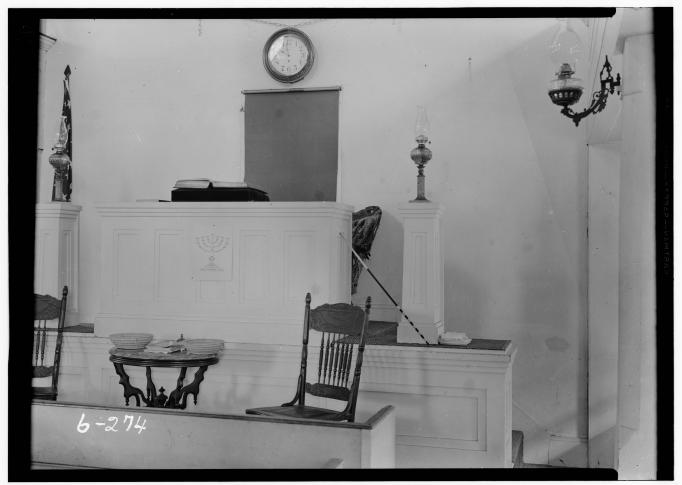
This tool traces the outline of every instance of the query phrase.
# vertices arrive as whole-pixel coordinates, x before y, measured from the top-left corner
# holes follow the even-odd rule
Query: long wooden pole
[[[402,315],[427,345],[432,345],[422,334],[415,325],[382,284],[353,248],[351,244],[346,240],[342,233],[339,234],[343,240],[344,240],[351,250],[353,254],[364,268],[370,275],[379,286],[394,305],[398,309]]]

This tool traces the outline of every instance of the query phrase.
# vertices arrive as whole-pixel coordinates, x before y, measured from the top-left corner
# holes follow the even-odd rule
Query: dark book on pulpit
[[[217,184],[210,183],[206,188],[176,188],[171,191],[171,200],[174,202],[227,202],[250,201],[270,201],[268,193],[258,188],[246,186],[228,187],[220,186]]]
[[[198,178],[196,179],[185,179],[177,180],[174,186],[175,189],[180,188],[192,188],[196,189],[219,188],[245,188],[249,186],[244,182],[230,182],[220,181],[204,178]]]

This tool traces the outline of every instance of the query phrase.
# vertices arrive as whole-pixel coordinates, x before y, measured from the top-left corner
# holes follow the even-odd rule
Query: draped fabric
[[[71,73],[70,66],[67,65],[64,72],[63,89],[63,99],[61,115],[65,119],[68,137],[64,152],[72,162],[72,139],[73,135],[72,124],[72,117],[70,93],[70,77]],[[71,201],[72,185],[72,168],[70,163],[62,188],[62,191],[67,202]],[[53,182],[52,195],[52,200],[55,201],[55,185]],[[55,172],[55,182],[59,175]]]
[[[52,320],[60,317],[61,301],[56,298],[49,295],[44,295],[34,294],[35,308],[35,320]]]
[[[381,220],[382,210],[377,206],[369,206],[353,213],[352,218],[352,242],[353,248],[358,255],[365,261],[370,259],[371,255],[370,251]],[[356,257],[352,257],[352,294],[356,294],[358,281],[362,270],[362,266],[359,262]]]
[[[66,119],[66,124],[68,132],[68,137],[67,146],[65,152],[69,157],[69,158],[73,163],[72,144],[73,139],[72,120],[71,102],[70,95],[70,77],[71,71],[69,66],[67,65],[64,72],[65,78],[63,82],[64,92],[63,97],[62,114]],[[66,182],[63,190],[67,201],[71,201],[72,185],[72,164],[70,164],[68,170]]]

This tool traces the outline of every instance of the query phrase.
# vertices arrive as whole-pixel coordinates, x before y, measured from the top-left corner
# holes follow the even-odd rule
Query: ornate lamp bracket
[[[617,73],[615,81],[611,74],[612,68],[608,60],[608,56],[605,56],[606,60],[600,72],[600,90],[596,91],[592,94],[592,101],[589,107],[579,113],[574,112],[569,106],[564,106],[561,113],[571,119],[577,127],[579,124],[580,120],[591,114],[595,114],[601,112],[606,106],[608,95],[613,94],[616,88],[621,86],[621,75]],[[606,70],[606,77],[603,76]],[[620,88],[617,93],[620,94]]]

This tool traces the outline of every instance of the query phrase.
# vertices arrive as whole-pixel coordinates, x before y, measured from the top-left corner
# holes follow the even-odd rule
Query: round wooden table
[[[192,394],[196,405],[199,386],[209,365],[217,363],[219,359],[217,354],[194,354],[183,352],[179,352],[167,354],[148,352],[144,350],[124,350],[113,348],[109,350],[110,356],[109,360],[113,363],[116,372],[124,389],[124,395],[127,407],[131,396],[135,397],[138,407],[141,399],[149,407],[160,407],[185,409],[188,396]],[[162,386],[158,394],[152,379],[151,367],[169,367],[180,368],[180,372],[175,389],[166,397],[165,390]],[[124,365],[146,367],[147,386],[145,394],[142,390],[131,385],[129,377],[125,371]],[[189,385],[183,386],[184,379],[188,367],[198,367],[193,380]]]

